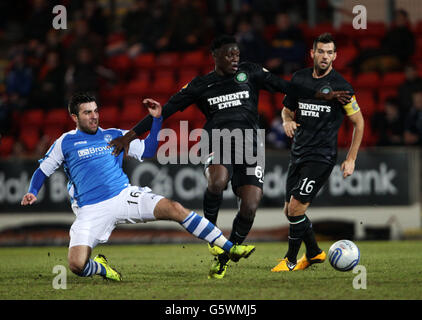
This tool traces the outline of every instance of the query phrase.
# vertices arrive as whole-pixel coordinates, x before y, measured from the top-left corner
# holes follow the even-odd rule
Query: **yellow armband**
[[[360,110],[359,106],[356,100],[356,97],[353,95],[350,102],[347,104],[343,106],[343,107],[345,111],[348,116],[352,115],[356,113]]]

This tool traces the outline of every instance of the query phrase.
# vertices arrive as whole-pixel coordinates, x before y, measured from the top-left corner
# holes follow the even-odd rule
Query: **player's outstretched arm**
[[[147,107],[150,114],[153,118],[152,126],[151,127],[150,134],[145,138],[144,142],[145,148],[143,153],[142,158],[150,158],[154,156],[157,150],[158,146],[158,137],[161,127],[163,118],[162,115],[162,109],[161,104],[154,100],[150,99],[145,99],[143,102]]]
[[[39,167],[34,173],[31,179],[30,185],[29,188],[28,193],[24,195],[21,201],[21,205],[25,206],[28,205],[32,205],[37,199],[37,197],[36,197],[44,182],[47,177],[42,171]]]
[[[149,109],[152,108],[152,112],[135,125],[135,127],[130,130],[124,135],[122,137],[118,137],[114,139],[109,142],[110,147],[113,147],[114,149],[112,153],[113,155],[118,156],[123,150],[127,157],[130,142],[137,138],[140,135],[146,132],[151,129],[153,122],[154,115],[157,111],[157,106],[160,105],[160,114],[164,119],[179,110],[171,106],[167,105],[167,107],[161,108],[161,104],[153,99],[148,98],[143,100],[143,105]]]
[[[134,128],[130,129],[126,134],[121,137],[118,137],[114,139],[109,142],[109,146],[114,148],[112,154],[116,156],[117,156],[122,152],[120,151],[124,151],[124,156],[126,157],[128,155],[130,142],[136,139],[139,133],[135,132]],[[151,127],[152,123],[152,119],[151,115],[148,115],[139,122],[135,127],[139,126],[140,124],[144,124],[144,127],[148,127],[148,131]],[[151,99],[144,99],[143,104],[146,108],[144,101],[149,100],[153,100]],[[152,101],[151,101],[147,103],[152,103]]]
[[[342,105],[349,103],[352,97],[351,98],[350,92],[346,91],[332,91],[328,93],[317,92],[315,95],[316,98],[326,100],[328,101],[333,100],[338,100]]]
[[[298,98],[303,98],[310,99],[314,98],[321,99],[329,101],[334,99],[339,101],[340,103],[345,104],[349,103],[351,98],[350,92],[346,91],[337,91],[326,93],[318,92],[299,83],[296,83],[294,75],[290,82],[280,77],[273,74],[266,69],[262,69],[259,73],[261,81],[264,89],[269,90],[274,90],[279,92],[284,93],[288,96],[292,96]]]

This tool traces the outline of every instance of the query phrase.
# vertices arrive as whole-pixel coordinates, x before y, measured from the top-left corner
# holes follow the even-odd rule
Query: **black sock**
[[[243,243],[249,233],[254,221],[252,218],[252,220],[246,219],[238,213],[233,221],[232,231],[228,241],[230,241],[235,244],[239,244]]]
[[[223,198],[223,194],[222,193],[218,194],[214,194],[210,192],[207,187],[205,193],[204,191],[203,205],[203,209],[204,215],[209,221],[215,225],[216,225],[219,209]]]
[[[218,255],[217,258],[219,261],[221,266],[225,265],[230,259],[230,258],[227,252],[225,252],[223,253]]]
[[[289,243],[288,251],[285,256],[292,263],[297,263],[297,255],[299,251],[302,241],[305,232],[308,227],[308,221],[305,215],[301,215],[299,216],[288,216],[289,224],[289,228],[288,245]]]
[[[306,255],[309,259],[315,256],[320,253],[321,253],[321,249],[319,247],[315,238],[315,235],[313,230],[311,221],[305,216],[309,222],[308,227],[305,232],[303,236],[303,242],[305,243],[306,249]]]

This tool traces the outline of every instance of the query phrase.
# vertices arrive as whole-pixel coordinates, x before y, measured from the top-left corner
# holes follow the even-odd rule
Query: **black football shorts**
[[[302,203],[310,203],[314,198],[322,187],[327,181],[333,169],[333,165],[321,162],[306,162],[297,164],[291,163],[289,164],[286,183],[286,192],[285,201],[290,203],[291,196]]]
[[[212,154],[207,159],[204,166],[204,173],[210,165],[216,164],[220,164],[224,166],[228,171],[229,175],[229,179],[231,182],[233,192],[237,195],[236,188],[246,185],[254,185],[258,187],[262,190],[264,181],[264,165],[252,164],[234,164],[215,161],[213,162],[214,159]]]

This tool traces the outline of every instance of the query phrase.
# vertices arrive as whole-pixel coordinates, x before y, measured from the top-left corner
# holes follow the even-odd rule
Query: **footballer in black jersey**
[[[211,154],[205,164],[205,173],[208,184],[204,194],[204,214],[206,218],[215,224],[223,196],[223,192],[231,180],[234,192],[239,200],[239,210],[234,220],[230,241],[236,244],[241,244],[247,236],[252,226],[257,208],[262,197],[264,163],[257,161],[248,162],[243,152],[240,163],[233,159],[240,144],[249,145],[249,150],[259,152],[261,145],[258,132],[248,139],[244,133],[242,142],[229,140],[227,144],[221,139],[217,141],[217,145],[223,142],[223,152],[216,156],[215,152],[216,146],[212,132],[217,129],[221,130],[228,129],[228,134],[236,130],[244,131],[250,129],[259,130],[258,104],[259,90],[265,90],[276,92],[282,92],[295,97],[314,98],[343,101],[348,101],[350,97],[346,91],[337,92],[331,91],[327,93],[313,90],[301,85],[286,81],[274,75],[267,70],[253,63],[239,61],[240,51],[235,39],[230,36],[222,36],[214,40],[211,50],[215,63],[215,70],[206,75],[196,77],[173,96],[169,100],[163,107],[163,118],[167,118],[178,111],[182,111],[191,105],[196,104],[199,109],[205,116],[207,121],[204,127],[204,132],[208,133]],[[139,135],[149,130],[151,126],[151,117],[146,117],[124,136],[111,141],[110,145],[115,148],[113,153],[117,154]],[[220,248],[210,246],[210,253],[218,257],[210,271],[210,278],[223,278],[227,267],[228,256],[223,253]],[[223,158],[228,152],[231,156],[232,161],[227,164]],[[149,103],[159,103],[150,99]]]
[[[284,204],[284,212],[289,221],[289,248],[284,258],[277,266],[272,269],[273,272],[298,270],[302,270],[314,263],[324,262],[326,254],[317,245],[311,223],[305,213],[313,199],[329,177],[337,159],[337,135],[345,114],[352,123],[354,127],[352,142],[346,158],[342,163],[341,168],[344,178],[352,174],[355,166],[355,162],[363,135],[364,121],[351,85],[333,68],[332,64],[336,57],[336,49],[334,41],[330,34],[322,34],[315,40],[311,53],[314,63],[314,67],[297,71],[292,78],[293,83],[300,84],[321,92],[326,92],[342,90],[351,92],[352,99],[346,104],[335,101],[325,101],[318,99],[299,98],[287,95],[283,101],[284,107],[282,111],[283,126],[287,135],[293,138],[291,154],[286,183],[286,194]],[[306,253],[301,259],[297,260],[297,255],[302,242],[306,243]]]

